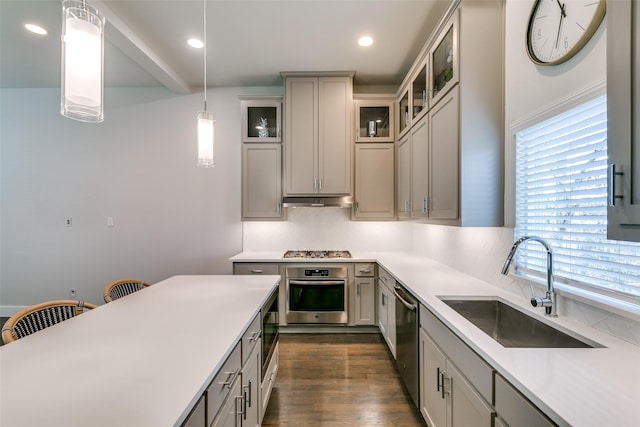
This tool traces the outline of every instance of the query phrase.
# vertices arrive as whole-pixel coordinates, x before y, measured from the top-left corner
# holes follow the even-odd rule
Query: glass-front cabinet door
[[[434,106],[459,80],[458,55],[458,12],[456,11],[442,31],[430,50],[429,59],[431,66],[430,82],[431,106]]]
[[[408,90],[403,92],[403,94],[398,102],[398,115],[399,119],[398,126],[398,137],[402,136],[410,127],[411,122],[411,118],[409,100],[409,94]]]
[[[281,109],[282,101],[281,97],[266,97],[261,97],[241,98],[242,116],[242,138],[243,142],[281,142]]]
[[[394,99],[382,100],[374,100],[370,99],[364,100],[355,99],[356,117],[356,142],[394,142],[394,111]]]
[[[417,122],[422,115],[424,115],[428,109],[427,83],[428,85],[427,69],[426,62],[416,73],[412,78],[411,89],[411,101],[412,109],[411,107],[413,123]]]

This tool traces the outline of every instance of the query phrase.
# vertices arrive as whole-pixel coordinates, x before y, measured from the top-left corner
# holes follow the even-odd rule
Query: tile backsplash
[[[513,243],[513,229],[506,227],[451,227],[404,221],[372,222],[350,221],[350,210],[335,208],[298,208],[289,210],[287,221],[275,222],[243,221],[243,251],[263,251],[293,249],[328,249],[360,251],[400,251],[413,252],[430,258],[525,298],[530,298],[530,282],[514,275],[504,276],[500,273],[505,259]],[[640,321],[614,313],[579,300],[563,297],[559,305],[559,313],[636,345],[640,346]]]

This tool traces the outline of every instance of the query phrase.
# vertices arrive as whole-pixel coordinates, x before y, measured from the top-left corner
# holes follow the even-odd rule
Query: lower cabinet
[[[449,359],[442,352],[425,331],[420,329],[420,359],[421,387],[420,410],[428,425],[432,427],[459,426],[482,426],[491,427],[494,412],[490,405],[480,396],[469,382]]]
[[[376,298],[375,283],[375,263],[359,263],[354,265],[355,275],[355,290],[354,325],[376,325],[376,306],[375,302]]]
[[[556,424],[547,418],[540,410],[518,391],[500,375],[496,373],[495,380],[495,406],[497,414],[503,425],[522,427],[547,427],[556,426]],[[496,426],[501,425],[496,422]]]
[[[396,357],[396,332],[395,309],[395,296],[391,288],[395,285],[395,279],[385,270],[381,267],[378,267],[378,293],[377,297],[378,301],[378,326],[382,335],[386,342],[395,360]]]
[[[261,412],[260,420],[262,421],[265,412],[267,408],[271,393],[274,386],[275,380],[277,375],[279,364],[279,344],[276,344],[271,360],[263,378],[262,379],[260,395],[261,395],[260,414]]]
[[[202,395],[189,415],[185,421],[182,426],[185,427],[201,427],[206,426],[206,406],[205,395]]]
[[[240,377],[238,376],[231,385],[228,397],[210,427],[238,427],[242,426],[243,408],[244,404]]]
[[[207,389],[205,396],[207,409],[207,422],[204,426],[240,426],[242,421],[239,413],[242,409],[243,405],[241,374],[242,361],[241,350],[241,343],[238,342],[218,373],[213,380]]]
[[[429,427],[452,427],[481,426],[491,427],[495,412],[489,402],[492,400],[493,370],[432,314],[421,305],[420,311],[419,353],[420,365],[420,410]]]

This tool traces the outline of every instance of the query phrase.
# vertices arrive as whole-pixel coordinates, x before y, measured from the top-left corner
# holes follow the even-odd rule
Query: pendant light
[[[61,114],[66,117],[83,122],[103,122],[103,105],[104,37],[105,19],[102,13],[90,5],[84,0],[64,0],[62,4],[63,8],[62,41]]]
[[[203,43],[204,55],[204,111],[198,113],[197,118],[198,156],[197,166],[202,167],[214,167],[214,151],[215,129],[214,124],[215,122],[213,114],[207,111],[207,61],[206,57],[207,49],[206,22],[206,0],[203,0],[204,6],[204,29],[203,33],[204,39]]]

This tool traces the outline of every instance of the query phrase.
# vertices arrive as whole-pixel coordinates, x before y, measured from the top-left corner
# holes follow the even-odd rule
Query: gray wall
[[[212,169],[196,168],[196,113],[203,108],[202,93],[178,97],[164,88],[107,88],[105,95],[105,121],[100,124],[86,124],[63,118],[59,113],[60,89],[0,89],[1,194],[0,303],[5,315],[14,306],[25,306],[51,299],[68,298],[70,288],[76,288],[80,299],[100,304],[104,286],[111,281],[130,277],[156,282],[176,274],[231,274],[229,257],[242,250],[242,228],[240,220],[240,110],[238,94],[281,94],[282,88],[209,88],[208,109],[216,115],[216,166]],[[114,217],[114,227],[107,227],[107,217]],[[66,217],[72,218],[72,227],[65,227]]]

